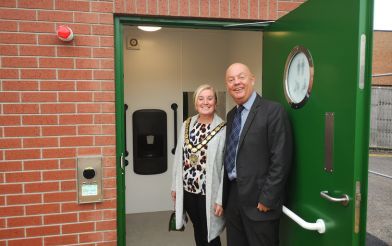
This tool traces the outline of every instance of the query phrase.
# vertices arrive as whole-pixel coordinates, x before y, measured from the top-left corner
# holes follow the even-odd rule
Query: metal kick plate
[[[325,163],[324,170],[327,172],[333,172],[333,156],[334,128],[334,113],[332,112],[326,112],[325,115]]]

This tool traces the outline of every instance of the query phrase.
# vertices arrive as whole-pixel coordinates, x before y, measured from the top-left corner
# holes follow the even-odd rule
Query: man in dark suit
[[[228,246],[262,246],[260,245],[271,246],[279,244],[279,220],[282,213],[285,185],[291,164],[292,152],[292,140],[291,129],[287,114],[280,104],[264,99],[254,91],[255,77],[246,65],[239,63],[234,63],[227,68],[226,75],[226,84],[228,92],[237,104],[227,115],[227,124],[225,158],[225,171],[223,189],[223,206],[225,210],[227,231],[227,238]]]

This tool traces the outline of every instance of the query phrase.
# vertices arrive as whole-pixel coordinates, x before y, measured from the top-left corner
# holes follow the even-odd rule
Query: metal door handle
[[[340,202],[343,206],[347,206],[349,202],[349,200],[350,200],[348,195],[346,194],[344,194],[339,198],[332,197],[328,195],[328,191],[321,191],[320,193],[321,197],[322,197],[327,200],[333,202]]]
[[[124,158],[124,153],[121,153],[120,162],[121,168],[124,172],[125,171]]]
[[[290,218],[303,228],[309,230],[316,230],[321,234],[325,233],[326,229],[325,223],[323,219],[317,219],[315,223],[311,223],[307,222],[300,217],[296,214],[287,208],[288,207],[283,206],[282,209],[283,213],[284,213]]]

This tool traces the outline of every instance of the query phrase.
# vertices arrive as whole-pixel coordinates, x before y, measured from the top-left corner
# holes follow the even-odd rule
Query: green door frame
[[[182,18],[155,16],[144,16],[136,15],[134,16],[115,16],[114,19],[115,69],[115,98],[116,120],[116,143],[117,197],[117,245],[122,246],[126,246],[126,232],[125,209],[125,170],[123,165],[125,149],[124,134],[125,134],[124,117],[124,79],[123,56],[123,25],[156,25],[164,27],[190,28],[195,29],[210,29],[256,31],[261,31],[266,27],[270,25],[270,21],[262,22],[258,20],[241,20],[224,19],[190,18]]]

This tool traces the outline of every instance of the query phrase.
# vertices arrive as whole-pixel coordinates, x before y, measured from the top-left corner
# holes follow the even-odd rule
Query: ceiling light
[[[138,26],[138,29],[145,31],[152,32],[160,30],[162,27],[154,26]]]

